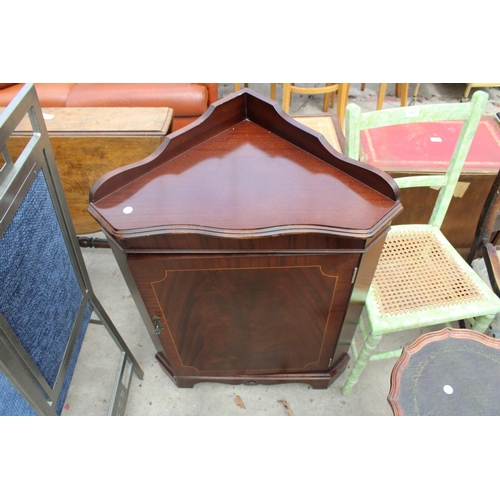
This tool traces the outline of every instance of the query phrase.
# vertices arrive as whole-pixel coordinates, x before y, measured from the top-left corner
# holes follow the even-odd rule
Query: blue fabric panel
[[[4,374],[0,372],[0,416],[33,416],[37,415],[36,413],[5,376]]]
[[[87,306],[74,346],[69,363],[63,384],[55,407],[55,411],[59,416],[62,412],[63,408],[71,382],[78,358],[85,336],[87,328],[92,312],[92,307],[89,302]]]
[[[83,296],[65,245],[43,172],[38,175],[0,241],[0,310],[15,333],[51,387],[54,385],[67,342],[75,321]]]
[[[5,376],[0,371],[0,416],[36,416],[37,414]],[[54,410],[56,414],[61,415],[79,355],[83,342],[92,311],[92,307],[89,302],[87,306],[72,353],[58,399],[55,406]]]

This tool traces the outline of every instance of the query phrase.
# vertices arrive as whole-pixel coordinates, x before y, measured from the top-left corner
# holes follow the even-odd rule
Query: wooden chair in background
[[[345,111],[347,105],[349,85],[348,83],[327,83],[326,85],[317,87],[309,86],[305,87],[296,85],[291,83],[283,83],[283,93],[282,106],[284,111],[288,113],[290,108],[292,96],[295,93],[310,95],[324,94],[323,112],[327,112],[329,107],[333,107],[333,96],[337,93],[337,113],[342,127],[344,123]]]
[[[304,94],[309,95],[324,94],[323,112],[327,112],[329,108],[334,108],[334,95],[338,94],[337,105],[337,114],[339,118],[341,126],[343,126],[348,97],[349,83],[328,83],[323,86],[316,87],[310,86],[298,86],[292,83],[283,83],[283,90],[282,107],[285,112],[289,113],[293,93]],[[270,98],[276,101],[276,95],[277,83],[270,83]],[[241,83],[234,83],[234,90],[237,91],[241,89]],[[248,87],[248,83],[243,83],[244,87]]]
[[[467,83],[462,100],[462,101],[466,102],[465,101],[469,100],[469,95],[473,87],[474,88],[481,88],[496,87],[500,87],[500,83]]]
[[[396,96],[400,98],[402,107],[407,106],[408,102],[409,83],[396,83]],[[387,89],[387,83],[380,83],[376,109],[380,111],[383,107],[385,96]],[[360,88],[361,91],[364,91],[366,87],[366,83],[361,83]],[[413,99],[416,99],[416,94],[418,94],[419,84],[417,84]]]

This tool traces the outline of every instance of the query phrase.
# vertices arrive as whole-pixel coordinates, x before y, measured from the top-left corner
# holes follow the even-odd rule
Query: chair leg
[[[479,332],[481,333],[485,333],[488,328],[495,317],[495,315],[485,315],[487,316],[483,316],[476,318],[476,319],[472,326],[474,330]]]
[[[344,125],[345,113],[347,105],[349,92],[350,88],[350,83],[340,83],[339,86],[337,102],[337,114],[343,131]]]
[[[345,383],[342,389],[342,393],[345,397],[350,393],[353,387],[356,383],[364,370],[369,359],[375,349],[378,345],[382,337],[370,333],[365,342]]]
[[[270,97],[272,100],[276,100],[276,83],[271,83],[270,86]]]
[[[462,102],[466,102],[469,98],[469,95],[472,88],[472,84],[470,83],[468,83],[464,92],[463,99],[462,97]]]
[[[387,83],[380,83],[378,99],[377,100],[377,110],[381,110],[383,106],[385,95],[386,93]]]
[[[333,97],[333,92],[330,94],[325,94],[325,96],[323,100],[323,111],[325,114],[328,110],[329,105],[330,106],[330,98]],[[333,106],[333,105],[331,106],[332,108]]]
[[[407,105],[409,87],[409,83],[404,83],[400,84],[400,93],[401,107],[406,107]]]
[[[325,92],[324,99],[323,108],[323,112],[327,112],[329,108],[334,108],[334,105],[335,93],[338,92],[338,89],[332,92],[326,93]],[[332,83],[326,83],[326,86],[330,86],[334,84]]]
[[[413,96],[409,104],[410,106],[415,104],[417,101],[419,91],[420,87],[420,83],[417,83],[414,89]]]
[[[285,113],[288,113],[290,108],[291,98],[291,84],[289,83],[283,83],[283,93],[282,104],[282,108]]]

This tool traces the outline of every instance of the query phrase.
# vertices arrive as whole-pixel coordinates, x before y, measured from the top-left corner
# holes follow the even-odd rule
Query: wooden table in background
[[[369,130],[361,132],[361,161],[382,169],[394,178],[445,172],[457,139],[461,124],[459,121],[444,123],[421,123],[418,128],[413,125],[398,125]],[[500,130],[497,123],[490,118],[483,118],[480,122],[464,165],[459,181],[442,227],[442,231],[445,236],[456,249],[466,255],[472,244],[480,213],[500,166]],[[425,187],[401,190],[401,200],[404,210],[393,224],[412,224],[427,223],[431,215],[438,193],[436,189]]]
[[[456,125],[422,124],[417,132],[407,133],[405,124],[362,132],[361,141],[361,161],[385,171],[394,178],[436,173],[443,173],[453,150],[444,151],[439,148],[442,140],[451,138],[450,144],[454,145],[459,129]],[[453,246],[466,256],[473,240],[478,219],[489,191],[500,167],[500,128],[491,118],[483,118],[480,123],[464,166],[446,217],[441,230]],[[427,223],[430,217],[438,195],[438,190],[428,187],[401,189],[401,200],[404,210],[395,220],[393,224],[410,224]],[[318,115],[316,116],[295,116],[294,119],[322,134],[337,151],[344,152],[345,137],[334,115]]]
[[[167,107],[155,108],[71,108],[44,108],[43,113],[66,197],[68,202],[70,213],[77,234],[85,234],[99,231],[100,227],[87,211],[89,200],[89,191],[96,180],[106,173],[119,167],[134,163],[147,157],[157,149],[169,132],[173,116],[173,110]],[[9,140],[8,147],[14,160],[19,156],[33,132],[29,120],[24,120],[15,132],[16,137]]]

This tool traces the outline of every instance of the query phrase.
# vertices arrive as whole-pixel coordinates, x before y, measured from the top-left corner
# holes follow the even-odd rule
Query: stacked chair
[[[34,86],[26,85],[0,116],[0,173],[0,415],[61,415],[86,331],[90,322],[102,323],[122,353],[110,403],[109,415],[124,415],[132,373],[143,379],[143,371],[94,294],[68,210],[41,110]],[[22,119],[29,119],[34,133],[18,159],[13,160],[8,150],[8,140]]]

